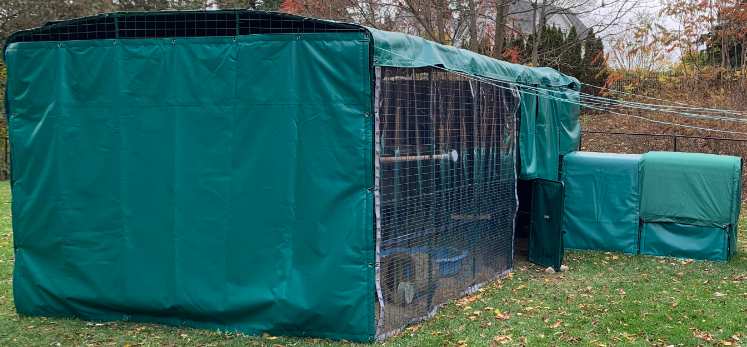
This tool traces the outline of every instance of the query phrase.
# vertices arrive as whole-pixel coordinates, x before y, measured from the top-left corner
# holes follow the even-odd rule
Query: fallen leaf
[[[511,316],[507,313],[503,313],[500,309],[495,309],[494,313],[497,320],[508,320],[510,317]]]
[[[713,340],[712,334],[695,329],[693,332],[694,337],[704,340],[709,342]]]
[[[473,303],[481,298],[481,294],[475,294],[477,295],[468,296],[458,300],[456,304],[458,306],[465,306]]]
[[[557,320],[555,323],[550,326],[550,328],[555,329],[561,326],[562,322],[561,320]]]
[[[495,336],[493,339],[494,344],[498,344],[501,345],[506,344],[512,341],[512,337],[509,335],[498,335],[500,336]]]
[[[263,333],[262,336],[264,339],[271,340],[275,340],[279,338],[275,336],[273,336],[267,333]],[[184,335],[186,335],[185,333]]]

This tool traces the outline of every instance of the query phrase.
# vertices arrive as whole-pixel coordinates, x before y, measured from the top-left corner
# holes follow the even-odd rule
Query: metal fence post
[[[678,136],[677,135],[673,135],[673,151],[676,152],[678,151],[678,145],[677,147],[678,142],[677,140]]]

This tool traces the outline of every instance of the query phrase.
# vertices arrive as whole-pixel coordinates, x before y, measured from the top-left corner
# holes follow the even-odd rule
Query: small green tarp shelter
[[[573,249],[615,251],[633,254],[638,254],[639,207],[640,203],[639,168],[641,155],[582,152],[573,152],[563,157],[562,180],[565,186],[565,196],[563,226],[565,247]]]
[[[740,157],[694,153],[666,152],[649,152],[642,156],[640,173],[641,189],[641,199],[640,214],[643,225],[641,232],[640,250],[642,254],[671,256],[726,261],[736,252],[736,246],[742,187],[741,180],[742,161]]]
[[[402,34],[385,32],[355,25],[266,12],[227,10],[202,12],[115,13],[57,22],[11,35],[3,54],[9,71],[6,99],[11,151],[15,264],[13,285],[16,308],[21,315],[76,316],[94,320],[133,320],[220,329],[368,341],[377,337],[375,305],[377,301],[374,138],[374,72],[377,67],[419,67],[438,66],[484,80],[500,80],[521,97],[521,176],[557,178],[557,158],[578,142],[578,109],[555,102],[555,98],[578,99],[578,81],[550,69],[522,67]],[[531,88],[520,88],[517,83],[552,88],[552,98],[538,98]],[[514,205],[508,202],[499,215],[514,216]],[[505,269],[494,269],[496,275],[510,271],[510,261]],[[513,133],[503,139],[513,147]],[[505,150],[513,166],[513,149]]]

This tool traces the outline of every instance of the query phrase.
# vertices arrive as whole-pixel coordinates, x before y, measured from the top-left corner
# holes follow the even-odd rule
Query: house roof
[[[533,20],[533,5],[530,1],[524,0],[516,0],[510,3],[510,7],[509,14],[518,28],[522,33],[532,33],[534,25]],[[566,21],[571,25],[575,27],[580,38],[585,38],[589,31],[589,28],[579,19],[577,15],[568,10],[563,9],[549,4],[546,8],[546,12],[548,13],[548,21],[559,17]]]

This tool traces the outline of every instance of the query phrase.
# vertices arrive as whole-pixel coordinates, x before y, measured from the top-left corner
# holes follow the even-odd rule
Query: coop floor
[[[490,285],[475,295],[447,305],[431,320],[410,328],[400,335],[387,341],[386,345],[405,346],[431,346],[452,345],[489,346],[493,340],[511,345],[629,345],[747,345],[747,256],[747,242],[743,218],[739,254],[729,263],[687,262],[665,258],[586,252],[570,252],[565,256],[570,272],[547,274],[540,268],[526,262],[525,257],[517,256],[513,276]],[[263,337],[253,337],[200,330],[131,323],[91,323],[77,320],[18,317],[14,311],[11,280],[13,262],[9,188],[6,182],[0,182],[0,316],[0,346],[101,345],[203,345],[207,346],[240,345],[339,345],[345,343],[306,339]]]

